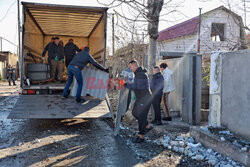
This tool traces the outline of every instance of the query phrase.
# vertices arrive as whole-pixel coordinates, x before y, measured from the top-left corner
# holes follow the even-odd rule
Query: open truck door
[[[96,7],[72,6],[49,4],[32,3],[22,2],[23,9],[22,32],[19,32],[22,38],[22,42],[20,46],[21,53],[19,63],[20,61],[21,94],[16,104],[8,118],[13,119],[38,118],[40,119],[61,118],[93,118],[106,117],[110,118],[113,116],[108,102],[108,98],[102,99],[98,99],[91,96],[101,92],[97,89],[92,91],[88,97],[85,97],[87,101],[83,104],[76,104],[74,98],[62,99],[60,97],[64,88],[65,84],[57,83],[43,82],[42,79],[46,79],[48,72],[45,67],[43,70],[36,69],[34,65],[32,70],[28,69],[29,64],[36,64],[37,62],[41,62],[43,49],[49,43],[51,38],[57,36],[65,43],[67,43],[69,39],[74,39],[74,43],[79,47],[84,46],[89,46],[90,50],[90,53],[95,59],[97,61],[105,66],[106,42],[106,34],[107,12],[108,8]],[[28,76],[30,76],[31,85],[26,85],[23,80]],[[44,58],[47,59],[47,54]],[[32,57],[28,56],[32,54]]]

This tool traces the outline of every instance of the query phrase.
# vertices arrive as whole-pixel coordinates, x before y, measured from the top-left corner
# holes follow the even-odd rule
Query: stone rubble
[[[201,143],[195,143],[195,141],[193,137],[187,136],[178,136],[174,139],[169,136],[166,135],[161,138],[153,141],[152,142],[158,145],[161,145],[166,148],[182,154],[184,154],[195,160],[201,161],[205,161],[208,165],[210,165],[218,167],[220,166],[227,167],[235,166],[242,167],[243,165],[239,163],[234,161],[230,158],[222,155],[216,152],[211,149],[207,149],[203,147]]]

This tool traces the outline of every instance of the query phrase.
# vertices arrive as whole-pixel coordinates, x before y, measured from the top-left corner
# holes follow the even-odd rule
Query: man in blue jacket
[[[82,70],[89,62],[97,68],[108,73],[109,73],[108,67],[107,69],[106,69],[95,61],[93,57],[89,54],[89,47],[85,47],[82,51],[77,53],[69,64],[67,71],[68,80],[64,89],[63,94],[63,98],[67,98],[68,94],[68,90],[71,85],[73,81],[73,75],[76,79],[78,84],[78,87],[76,95],[76,102],[84,102],[85,100],[81,98],[82,87],[83,85]]]
[[[157,66],[156,65],[153,69],[153,77],[150,84],[150,88],[153,96],[153,100],[152,102],[154,110],[155,115],[155,119],[150,123],[153,123],[155,125],[162,125],[161,118],[161,113],[160,108],[163,92],[164,80],[163,76],[160,71],[160,68]]]

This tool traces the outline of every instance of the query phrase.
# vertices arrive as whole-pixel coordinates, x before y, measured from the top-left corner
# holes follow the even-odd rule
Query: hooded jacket
[[[70,65],[77,66],[81,69],[82,69],[89,63],[90,63],[96,67],[97,68],[103,71],[105,70],[103,66],[96,62],[93,57],[89,54],[89,49],[85,47],[83,51],[79,52],[74,56],[72,60],[69,64]]]
[[[138,67],[136,71],[133,73],[135,74],[134,81],[133,83],[126,83],[124,86],[129,89],[134,90],[136,96],[136,100],[138,100],[142,102],[143,103],[148,102],[146,101],[150,99],[151,94],[149,90],[149,83],[148,79],[147,70],[142,68],[143,67]]]
[[[150,84],[150,88],[153,95],[158,95],[162,96],[163,94],[164,79],[162,74],[159,72],[155,74],[154,74]]]

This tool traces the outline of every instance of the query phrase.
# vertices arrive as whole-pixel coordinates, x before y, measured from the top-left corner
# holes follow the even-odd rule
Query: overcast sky
[[[0,36],[1,36],[17,44],[17,5],[16,0],[0,0]],[[181,6],[179,9],[185,16],[181,15],[177,15],[175,19],[178,21],[174,22],[169,22],[161,21],[159,27],[159,31],[178,23],[198,15],[199,11],[199,8],[202,8],[202,13],[203,13],[223,5],[223,3],[219,0],[185,0],[185,1]],[[26,0],[24,1],[29,2],[50,3],[61,4],[71,5],[92,6],[102,6],[95,0],[41,0]],[[15,47],[4,42],[3,45],[3,50],[5,51],[7,50],[13,52],[15,49]],[[110,30],[108,33],[109,37],[111,35]],[[107,11],[112,13],[112,10]],[[241,12],[237,14],[241,15]]]

